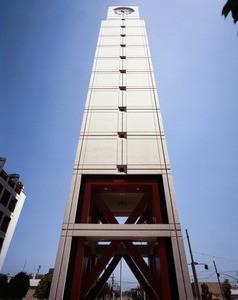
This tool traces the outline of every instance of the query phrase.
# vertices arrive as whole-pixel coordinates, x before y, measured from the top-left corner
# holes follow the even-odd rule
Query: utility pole
[[[112,300],[114,300],[114,274],[113,272],[112,277],[111,289],[112,293]]]
[[[38,265],[37,272],[38,275],[41,268],[41,265]]]
[[[122,300],[122,259],[121,257],[120,264],[120,300]]]
[[[194,279],[194,283],[196,295],[198,300],[201,300],[201,297],[199,289],[198,281],[196,271],[195,265],[192,252],[189,236],[188,231],[186,228],[186,233],[189,249],[191,260],[191,265]]]
[[[220,281],[220,275],[217,270],[217,268],[215,262],[216,261],[213,261],[215,269],[216,274],[218,281],[221,293],[222,297],[223,300],[224,300],[223,292],[222,289]]]

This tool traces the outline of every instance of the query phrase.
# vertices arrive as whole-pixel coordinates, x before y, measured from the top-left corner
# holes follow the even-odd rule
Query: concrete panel
[[[128,19],[124,22],[127,24],[125,25],[129,27],[130,26],[136,26],[137,27],[145,25],[144,24],[142,20],[134,20]]]
[[[118,45],[119,47],[121,39],[121,38],[118,34],[118,36],[102,36],[100,37],[98,45],[102,46],[111,45]]]
[[[120,35],[121,31],[121,29],[120,25],[116,27],[110,27],[106,26],[102,28],[101,27],[100,35]]]
[[[138,26],[139,27],[131,27],[127,26],[126,30],[126,34],[129,35],[143,35],[144,33],[144,32],[143,28]]]
[[[147,73],[127,73],[126,80],[126,86],[129,88],[153,88],[155,84],[155,83],[153,80],[153,78],[149,72]]]
[[[158,140],[154,137],[145,137],[141,136],[135,137],[128,136],[127,141],[127,156],[128,166],[129,164],[136,165],[157,165],[161,164],[161,159],[159,153],[159,147],[161,147],[161,145]]]
[[[152,71],[151,65],[149,64],[149,60],[146,58],[130,58],[126,59],[126,69],[128,72],[131,71]]]
[[[88,96],[87,107],[101,108],[104,107],[110,108],[113,107],[115,108],[119,106],[120,104],[120,100],[122,92],[116,86],[115,90],[111,90],[95,89],[90,92]]]
[[[97,47],[96,53],[95,56],[98,57],[119,57],[121,54],[121,50],[119,46],[117,45],[115,46],[103,46]]]
[[[69,257],[72,238],[71,237],[65,238],[63,233],[60,239],[56,261],[53,277],[52,281],[50,294],[49,299],[54,300],[61,300],[63,299],[65,284],[67,274]]]
[[[87,125],[84,133],[87,134],[102,134],[111,133],[116,134],[118,130],[118,110],[113,110],[115,111],[109,110],[105,111],[95,110],[93,111],[88,112],[88,116]]]
[[[117,19],[112,20],[112,19],[110,20],[104,20],[101,22],[101,26],[104,27],[117,27],[121,25],[121,20],[115,20]]]
[[[147,42],[144,36],[127,36],[126,41],[127,45],[147,45]]]
[[[128,134],[134,134],[132,133],[139,134],[145,134],[143,133],[152,134],[159,133],[159,127],[158,125],[156,113],[152,111],[145,111],[147,110],[141,111],[131,110],[127,112],[127,130]]]
[[[156,108],[156,104],[157,104],[155,97],[154,91],[152,90],[128,90],[126,94],[126,107],[127,105],[128,109],[133,108],[140,108],[144,107],[148,109],[152,108]]]
[[[161,132],[164,134],[164,129],[161,115],[160,110],[157,110],[157,117],[159,125],[160,131]]]
[[[178,239],[177,237],[173,237],[172,239],[171,237],[173,252],[174,256],[175,268],[177,280],[179,295],[180,299],[190,300],[193,299],[190,280],[189,279],[188,272],[184,273],[184,268],[181,267],[185,265],[187,269],[187,263],[183,248],[180,248],[181,245],[180,242],[178,244]],[[182,238],[179,239],[182,240]]]
[[[118,72],[121,68],[121,60],[118,56],[118,58],[104,58],[94,60],[93,71],[113,71]]]
[[[169,226],[170,225],[162,224],[112,224],[72,224],[70,228],[72,230],[73,236],[78,236],[87,237],[88,240],[114,240],[122,238],[126,240],[145,241],[153,241],[160,237],[171,237],[171,232]]]
[[[125,50],[126,55],[128,58],[131,57],[148,57],[149,55],[148,47],[146,46],[138,46],[128,45]]]
[[[84,165],[105,165],[115,164],[116,166],[117,158],[117,138],[116,136],[114,137],[91,137],[84,140],[83,145],[83,160],[80,162]]]
[[[97,88],[111,88],[111,87],[120,89],[119,88],[122,84],[121,78],[122,78],[121,74],[119,72],[117,73],[94,73],[91,77],[90,83],[90,87]]]
[[[171,198],[171,203],[173,211],[174,220],[174,224],[175,223],[179,224],[180,222],[178,212],[177,206],[175,200],[175,194],[173,185],[172,176],[170,175],[167,176],[168,180],[168,184]]]
[[[74,173],[72,176],[70,188],[68,197],[66,209],[64,217],[64,224],[66,224],[69,222],[74,222],[75,220],[75,215],[78,199],[80,187],[81,179],[81,174]]]

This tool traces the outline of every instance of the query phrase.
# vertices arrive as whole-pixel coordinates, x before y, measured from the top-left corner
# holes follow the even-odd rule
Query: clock
[[[114,9],[114,12],[119,15],[126,15],[130,14],[134,12],[134,9],[127,7],[118,7]]]

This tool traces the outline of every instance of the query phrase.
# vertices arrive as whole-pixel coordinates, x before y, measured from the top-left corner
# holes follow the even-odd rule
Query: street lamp
[[[193,262],[194,265],[204,265],[204,267],[207,271],[209,269],[208,265],[204,263]]]

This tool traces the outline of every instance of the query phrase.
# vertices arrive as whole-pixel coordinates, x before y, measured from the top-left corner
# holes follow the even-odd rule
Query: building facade
[[[102,21],[91,77],[72,178],[58,251],[51,290],[50,299],[94,299],[121,259],[124,259],[150,299],[177,300],[189,300],[193,298],[190,284],[179,219],[175,198],[167,150],[150,54],[144,20],[140,20],[138,6],[122,7],[111,6],[108,10],[107,20]]]
[[[4,261],[16,226],[24,203],[26,197],[23,191],[23,184],[19,180],[19,174],[7,174],[3,169],[6,159],[0,156],[0,271],[1,271]]]

